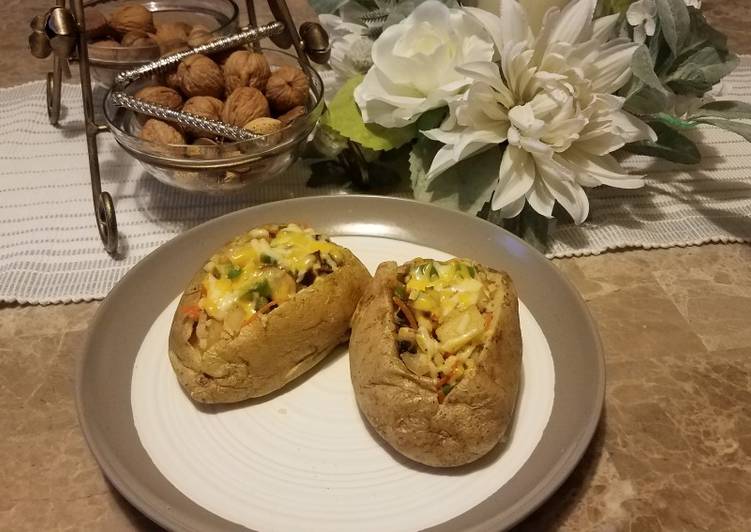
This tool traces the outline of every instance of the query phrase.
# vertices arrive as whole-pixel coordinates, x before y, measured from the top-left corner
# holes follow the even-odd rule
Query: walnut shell
[[[84,18],[86,30],[86,35],[90,38],[97,38],[106,36],[109,30],[109,26],[106,18],[102,12],[96,8],[91,7],[84,9]]]
[[[285,126],[293,122],[297,119],[305,115],[307,111],[304,106],[301,105],[294,107],[285,113],[276,118]]]
[[[180,94],[176,91],[168,87],[156,85],[158,86],[153,86],[145,87],[134,94],[135,98],[166,107],[175,110],[179,110],[183,103],[183,100]]]
[[[303,105],[308,101],[309,82],[307,76],[300,69],[286,65],[280,67],[272,73],[268,80],[266,87],[265,94],[272,108],[278,113],[283,113],[297,106]]]
[[[157,44],[147,33],[138,31],[132,31],[125,34],[122,38],[120,44],[125,47],[157,47]]]
[[[282,127],[282,123],[277,119],[265,117],[261,117],[252,120],[244,125],[243,128],[255,134],[262,135],[268,135],[279,131]]]
[[[181,132],[171,125],[165,122],[153,118],[146,121],[139,135],[141,139],[152,142],[165,145],[180,145],[185,144],[185,137]]]
[[[201,137],[194,140],[191,146],[186,147],[186,155],[192,158],[203,159],[208,159],[217,158],[220,156],[221,148],[217,142],[209,138]]]
[[[210,42],[216,38],[206,27],[199,25],[195,25],[191,30],[188,35],[187,44],[192,47],[196,47],[201,45]]]
[[[210,96],[194,96],[187,100],[183,106],[181,111],[210,119],[217,120],[221,120],[221,117],[224,104],[221,100]]]
[[[125,34],[132,31],[139,31],[149,33],[154,31],[153,17],[151,12],[143,6],[138,4],[125,4],[114,12],[112,14],[109,21],[109,26],[121,35]]]
[[[188,45],[188,35],[191,30],[191,26],[183,22],[166,22],[157,25],[156,32],[153,36],[154,40],[159,44],[160,50],[163,55],[175,52],[183,49],[187,49]]]
[[[89,43],[89,47],[104,48],[121,48],[121,44],[113,39],[104,39]]]
[[[215,62],[205,55],[195,54],[183,60],[179,65],[177,70],[180,81],[180,86],[184,94],[189,97],[196,96],[211,96],[219,98],[223,95],[224,89],[224,80],[221,68]]]
[[[181,90],[180,85],[180,78],[176,68],[164,74],[163,74],[162,78],[164,82],[164,85],[177,91]]]
[[[224,108],[222,112],[222,121],[240,127],[257,118],[270,116],[270,111],[268,102],[262,93],[258,90],[252,87],[241,87],[234,90],[229,96],[225,102]]]
[[[194,96],[183,104],[182,112],[215,120],[222,120],[222,110],[224,107],[224,102],[212,96]],[[206,135],[206,131],[190,128],[190,132],[199,135]]]
[[[235,89],[244,86],[249,86],[257,89],[263,91],[271,74],[270,66],[263,54],[251,52],[246,50],[240,50],[234,52],[228,57],[223,66],[223,70],[225,83],[225,89],[228,94],[232,93]]]

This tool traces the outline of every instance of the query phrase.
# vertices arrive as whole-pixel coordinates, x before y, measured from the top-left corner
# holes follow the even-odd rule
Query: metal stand
[[[77,60],[79,65],[94,212],[100,237],[107,252],[111,255],[116,255],[118,246],[118,235],[116,215],[112,196],[107,192],[102,190],[96,136],[108,130],[107,126],[96,123],[94,109],[84,12],[83,8],[103,0],[72,0],[72,10],[66,8],[66,0],[57,0],[55,7],[32,20],[29,44],[33,56],[44,59],[53,53],[53,71],[47,74],[47,107],[50,123],[57,126],[60,116],[62,79],[69,76],[68,61]],[[309,65],[308,57],[319,64],[328,61],[330,51],[327,33],[318,23],[306,23],[297,31],[285,0],[267,0],[276,22],[258,29],[253,0],[246,0],[250,24],[233,36],[221,38],[187,52],[178,52],[117,76],[116,83],[125,83],[154,71],[158,71],[193,53],[217,51],[250,42],[257,51],[259,39],[268,35],[276,45],[285,49],[294,46],[301,64]],[[184,120],[191,120],[190,114],[176,113]],[[205,124],[220,130],[227,124]],[[245,138],[246,132],[236,132],[234,138]],[[123,104],[129,103],[127,99],[123,97]]]

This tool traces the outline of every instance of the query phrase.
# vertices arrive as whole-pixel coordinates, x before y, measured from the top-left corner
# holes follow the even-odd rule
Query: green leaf
[[[707,117],[714,117],[730,119],[751,119],[751,104],[745,102],[725,100],[706,103],[700,107],[690,118]]]
[[[687,137],[679,133],[669,126],[657,120],[647,122],[658,136],[657,142],[644,141],[628,144],[624,147],[628,151],[638,154],[652,156],[683,164],[695,164],[701,161],[701,155],[695,144]]]
[[[321,123],[333,129],[343,136],[369,149],[383,151],[394,149],[404,145],[415,137],[417,133],[417,123],[400,128],[387,128],[374,124],[364,124],[360,111],[354,99],[355,88],[362,82],[363,76],[355,76],[344,84],[332,100],[327,113],[323,118]]]
[[[421,201],[430,202],[475,215],[491,196],[498,178],[501,156],[500,147],[494,146],[466,160],[460,162],[427,183],[426,174],[435,155],[442,145],[423,137],[416,142],[409,158],[414,197]]]
[[[624,109],[629,112],[636,115],[647,115],[654,114],[665,111],[668,107],[669,103],[669,99],[666,93],[642,84],[640,82],[639,88],[632,94],[628,96],[624,105]]]
[[[635,50],[632,61],[632,69],[634,76],[628,90],[625,105],[625,109],[637,115],[653,114],[663,111],[668,107],[669,95],[662,82],[655,73],[650,51],[642,44]]]
[[[655,118],[668,125],[675,128],[684,129],[692,129],[696,127],[696,123],[694,122],[688,121],[666,113],[658,113]]]
[[[667,79],[668,86],[677,93],[698,96],[702,96],[724,77],[730,73],[737,67],[738,61],[737,57],[733,55],[722,57],[716,49],[707,46],[692,54],[671,73]]]
[[[632,59],[632,69],[633,75],[647,86],[661,92],[667,93],[662,83],[654,71],[654,67],[650,53],[646,46],[640,45],[634,52]]]
[[[751,124],[728,120],[720,119],[704,118],[697,121],[703,123],[713,125],[741,136],[748,141],[751,142]]]
[[[679,55],[684,44],[689,36],[691,21],[688,10],[683,0],[656,0],[659,20],[661,24],[663,34],[668,45],[675,56]]]

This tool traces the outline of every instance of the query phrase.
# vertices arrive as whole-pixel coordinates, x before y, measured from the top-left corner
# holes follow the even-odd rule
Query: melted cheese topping
[[[404,278],[403,293],[395,295],[404,299],[414,316],[417,327],[403,326],[399,328],[397,339],[413,349],[402,350],[401,357],[409,369],[419,375],[430,375],[435,381],[440,401],[457,384],[464,374],[474,363],[473,356],[481,350],[491,317],[486,309],[492,296],[492,289],[483,272],[478,271],[472,263],[458,259],[443,262],[419,259],[413,263]]]
[[[276,230],[263,228],[255,229],[236,238],[211,258],[204,268],[205,274],[202,280],[202,295],[198,306],[212,318],[225,321],[235,309],[240,309],[245,318],[252,316],[262,307],[272,302],[279,304],[288,299],[298,290],[298,286],[309,272],[316,276],[335,270],[343,261],[342,249],[311,229],[289,224]]]

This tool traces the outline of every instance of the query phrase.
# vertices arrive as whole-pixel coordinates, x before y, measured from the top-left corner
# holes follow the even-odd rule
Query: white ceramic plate
[[[135,506],[164,527],[179,530],[432,530],[496,530],[513,525],[542,503],[570,473],[592,437],[602,406],[604,387],[603,361],[597,333],[579,296],[544,257],[504,230],[476,218],[413,201],[367,196],[340,196],[297,199],[257,206],[208,222],[173,239],[136,265],[101,304],[77,372],[77,403],[81,426],[95,456],[109,479]],[[464,256],[510,273],[519,293],[524,352],[523,387],[510,443],[470,466],[441,471],[414,464],[395,453],[373,433],[358,412],[350,385],[347,353],[343,347],[309,373],[272,396],[233,407],[196,407],[180,390],[167,359],[167,333],[178,294],[211,252],[235,235],[259,224],[286,221],[308,223],[352,249],[372,271],[381,260],[405,261],[418,255],[435,257]]]

